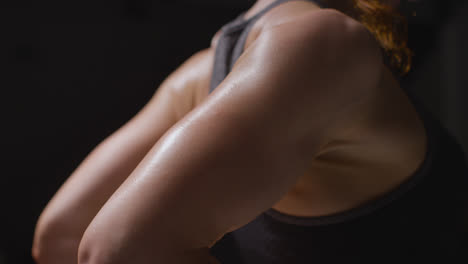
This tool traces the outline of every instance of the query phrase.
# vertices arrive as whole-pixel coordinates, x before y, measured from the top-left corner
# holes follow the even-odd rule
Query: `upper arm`
[[[351,110],[371,89],[372,81],[377,79],[372,63],[378,63],[373,50],[366,50],[360,45],[372,46],[366,36],[349,21],[340,17],[330,18],[333,14],[326,14],[321,18],[317,15],[302,18],[290,24],[278,25],[262,32],[238,60],[229,75],[203,103],[190,112],[167,132],[98,214],[84,236],[81,246],[82,261],[102,254],[107,258],[119,258],[115,263],[124,263],[128,259],[138,256],[150,256],[155,260],[172,251],[207,247],[228,231],[246,224],[262,212],[274,205],[295,183],[308,167],[312,158],[330,139],[330,135],[337,124],[345,120],[347,110]],[[117,236],[111,230],[121,230]]]
[[[362,115],[369,111],[369,99],[376,95],[378,85],[384,67],[380,45],[364,25],[334,9],[323,9],[303,14],[291,22],[276,24],[264,29],[261,34],[264,39],[263,43],[274,42],[275,46],[266,44],[259,54],[263,54],[264,61],[268,61],[266,69],[271,69],[272,81],[277,82],[276,78],[285,78],[288,82],[288,87],[295,87],[294,92],[297,100],[304,100],[301,105],[306,108],[302,112],[305,119],[299,127],[306,133],[305,138],[313,139],[305,128],[310,114],[314,115],[314,122],[310,123],[309,129],[315,130],[317,126],[323,129],[329,128],[326,133],[330,140],[344,130],[353,128]],[[270,57],[274,57],[274,63],[270,61]],[[284,73],[280,75],[275,72]]]
[[[206,79],[207,67],[211,50],[207,49],[196,53],[187,60],[161,83],[151,99],[133,118],[107,138],[92,151],[61,187],[41,214],[35,229],[34,242],[34,254],[42,259],[46,248],[53,248],[53,252],[59,252],[57,242],[62,247],[61,241],[65,238],[69,241],[76,240],[76,252],[79,240],[85,229],[102,206],[123,181],[127,178],[140,161],[164,133],[194,107],[192,103],[194,91],[198,89],[198,85],[204,85],[200,80]]]

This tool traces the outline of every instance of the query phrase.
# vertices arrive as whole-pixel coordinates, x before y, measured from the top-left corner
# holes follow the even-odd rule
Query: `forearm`
[[[92,220],[116,190],[128,177],[150,149],[164,134],[171,127],[187,112],[191,111],[192,93],[199,85],[200,73],[193,70],[200,68],[200,65],[209,64],[211,58],[204,52],[197,56],[193,56],[173,73],[162,82],[149,102],[133,118],[96,148],[81,164],[55,195],[42,214],[38,223],[34,240],[33,250],[40,257],[41,248],[48,248],[52,247],[40,242],[45,241],[52,244],[62,241],[81,241],[84,232]],[[72,263],[76,264],[76,260],[78,248],[77,243],[73,243],[72,250],[64,250],[75,258]],[[41,239],[41,236],[45,237],[49,235],[50,239]],[[49,264],[49,262],[40,262],[40,264]],[[54,232],[59,229],[64,232]],[[57,252],[57,256],[61,254]]]
[[[103,142],[91,152],[54,196],[40,216],[36,226],[33,245],[33,255],[39,264],[50,264],[59,263],[63,264],[76,263],[79,242],[86,228],[103,205],[117,188],[128,176],[148,149],[140,147],[112,144],[112,139]],[[119,152],[117,148],[124,148],[125,152]]]
[[[103,142],[94,149],[71,175],[67,180],[60,188],[51,200],[40,217],[49,218],[60,218],[65,220],[61,222],[73,223],[75,230],[79,221],[86,224],[78,228],[85,229],[89,223],[112,194],[128,176],[147,152],[150,147],[139,146],[135,146],[134,143],[123,144],[110,138]]]
[[[35,261],[39,264],[76,264],[77,260],[77,250],[80,242],[80,238],[71,236],[67,239],[63,238],[65,236],[61,235],[62,239],[58,239],[56,236],[49,241],[47,241],[48,238],[42,237],[40,241],[34,243],[34,245],[32,254]]]

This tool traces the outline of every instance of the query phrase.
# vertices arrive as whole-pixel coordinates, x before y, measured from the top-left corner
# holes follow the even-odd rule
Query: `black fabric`
[[[243,12],[232,21],[228,23],[221,28],[221,35],[219,39],[215,53],[215,57],[212,77],[209,91],[211,92],[221,83],[231,70],[233,66],[242,53],[248,34],[256,21],[265,13],[284,2],[293,1],[298,1],[296,0],[276,0],[248,19],[244,19],[245,12]],[[311,1],[319,5],[320,1]]]
[[[428,148],[425,159],[418,169],[408,180],[386,195],[359,207],[332,215],[317,217],[300,217],[283,214],[271,208],[246,225],[227,234],[211,247],[210,252],[223,264],[306,264],[381,263],[421,263],[425,261],[432,263],[468,263],[468,170],[465,160],[465,154],[453,137],[410,91],[405,91],[423,120],[428,138],[427,144]],[[263,14],[275,6],[291,0],[278,0],[247,20],[243,19],[244,12],[234,20],[224,26],[215,55],[214,68],[210,91],[214,90],[224,79],[242,52],[246,37],[253,24]]]

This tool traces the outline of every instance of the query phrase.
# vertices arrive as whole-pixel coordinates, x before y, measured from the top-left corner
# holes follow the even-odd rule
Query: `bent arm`
[[[42,213],[36,226],[33,244],[33,257],[41,264],[61,264],[76,263],[77,259],[78,245],[85,230],[91,221],[112,194],[130,174],[150,149],[166,131],[193,107],[191,94],[198,84],[201,74],[200,69],[205,69],[211,51],[203,50],[191,57],[166,79],[160,86],[145,107],[128,122],[98,145],[86,158],[59,189]],[[198,76],[196,73],[194,69],[198,69]]]
[[[354,117],[349,114],[375,85],[379,60],[374,57],[378,49],[364,50],[373,45],[359,46],[369,41],[361,28],[348,21],[322,21],[314,15],[295,25],[279,26],[260,34],[239,59],[230,74],[204,102],[189,113],[166,133],[103,207],[87,229],[80,244],[79,264],[148,264],[153,263],[184,264],[207,263],[214,259],[207,253],[210,246],[229,231],[244,225],[275,204],[296,182],[309,166],[311,161],[323,145],[330,141],[338,123],[352,123]],[[325,12],[326,19],[336,19],[330,13]],[[337,37],[329,32],[341,32]],[[355,66],[356,57],[361,61]]]

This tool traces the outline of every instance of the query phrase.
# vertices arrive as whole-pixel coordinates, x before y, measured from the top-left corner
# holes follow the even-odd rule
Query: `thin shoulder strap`
[[[305,1],[312,2],[318,5],[319,7],[323,8],[327,7],[323,4],[323,0],[276,0],[266,7],[248,19],[243,21],[247,26],[239,23],[239,27],[244,28],[233,50],[232,56],[230,62],[229,69],[231,69],[234,64],[243,52],[246,40],[250,31],[255,24],[256,21],[263,15],[273,8],[283,3],[293,1]],[[234,26],[231,30],[235,30]]]
[[[218,40],[218,44],[215,53],[215,59],[212,78],[210,83],[210,87],[209,91],[210,93],[218,86],[231,70],[234,64],[242,53],[248,34],[257,20],[271,9],[283,3],[291,1],[300,1],[298,0],[275,0],[255,14],[247,19],[244,18],[246,11],[243,12],[230,22],[224,25],[221,29],[221,34]],[[299,0],[302,1],[308,1],[313,2],[321,7],[325,7],[320,3],[323,1],[317,0]]]
[[[247,19],[245,19],[245,15],[247,11],[245,11],[239,14],[234,20],[222,27],[222,30],[227,33],[234,31],[235,31],[241,28],[246,24],[250,24],[251,22],[256,20],[273,8],[285,2],[294,1],[309,1],[313,2],[322,7],[324,7],[323,1],[321,0],[276,0],[271,3],[252,16]]]
[[[246,21],[255,20],[259,17],[260,17],[271,9],[285,2],[292,1],[310,1],[315,3],[321,7],[323,7],[323,5],[322,1],[318,0],[276,0],[274,1],[265,7],[257,13],[248,19],[244,20]],[[246,12],[241,13],[241,17],[243,17]]]

